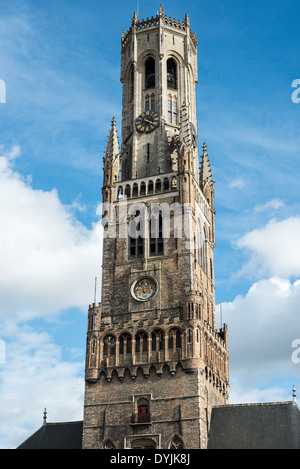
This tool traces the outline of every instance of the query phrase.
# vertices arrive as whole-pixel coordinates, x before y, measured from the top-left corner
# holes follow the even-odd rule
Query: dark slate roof
[[[208,449],[300,449],[300,410],[296,402],[281,402],[279,403],[247,404],[219,406],[212,409],[209,433]]]
[[[82,438],[83,424],[82,420],[77,422],[55,423],[48,423],[44,425],[16,449],[82,449]]]

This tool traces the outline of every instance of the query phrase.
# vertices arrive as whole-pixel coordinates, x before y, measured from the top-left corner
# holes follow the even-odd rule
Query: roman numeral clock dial
[[[144,111],[136,120],[136,128],[138,132],[143,133],[149,133],[156,129],[160,123],[160,119],[158,114],[154,111]]]

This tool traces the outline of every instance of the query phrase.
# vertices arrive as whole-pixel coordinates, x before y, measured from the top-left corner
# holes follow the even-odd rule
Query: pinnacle
[[[115,117],[113,117],[111,125],[111,129],[109,134],[108,137],[105,155],[107,159],[114,160],[119,156],[119,145],[117,132],[116,127],[116,121]]]
[[[212,178],[212,172],[208,153],[207,152],[207,147],[206,142],[204,142],[202,148],[203,150],[201,163],[200,170],[200,183],[202,187],[202,189],[207,182],[209,185],[213,185],[214,182]]]
[[[188,146],[191,144],[191,136],[190,131],[189,116],[188,109],[186,105],[186,102],[184,101],[182,106],[180,124],[180,128],[179,135],[181,142]]]

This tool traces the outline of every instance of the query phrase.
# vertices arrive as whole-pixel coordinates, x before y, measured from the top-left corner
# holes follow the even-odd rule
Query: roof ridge
[[[256,402],[250,403],[245,403],[229,404],[223,405],[213,406],[213,408],[221,408],[236,407],[240,407],[245,406],[243,407],[252,406],[262,406],[281,405],[294,404],[294,402],[292,401],[283,401],[279,402],[273,401],[275,402],[271,402],[255,403]]]

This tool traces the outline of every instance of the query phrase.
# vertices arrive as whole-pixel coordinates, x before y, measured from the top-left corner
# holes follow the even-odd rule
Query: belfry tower
[[[122,144],[119,149],[115,118],[113,118],[104,159],[103,209],[104,242],[103,250],[102,302],[89,307],[87,342],[83,449],[182,448],[191,449],[206,448],[211,407],[226,403],[229,382],[227,327],[216,330],[213,251],[215,244],[214,211],[214,186],[206,143],[202,148],[202,155],[198,155],[196,99],[197,71],[197,37],[191,31],[188,15],[182,22],[166,17],[162,5],[156,17],[139,20],[135,12],[129,31],[122,34],[121,80],[123,88]]]

